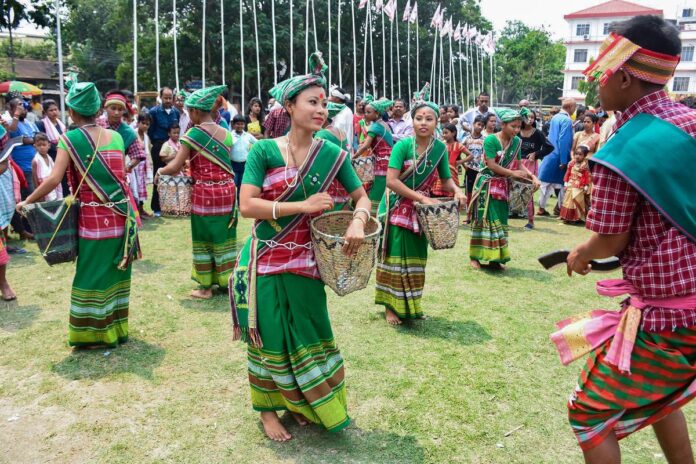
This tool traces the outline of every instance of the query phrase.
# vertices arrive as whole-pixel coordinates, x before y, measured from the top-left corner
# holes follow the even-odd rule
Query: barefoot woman
[[[25,203],[32,203],[40,199],[59,185],[66,171],[72,192],[79,190],[75,201],[80,203],[78,256],[75,276],[72,284],[68,341],[70,346],[85,347],[114,346],[128,340],[128,312],[131,281],[131,263],[138,251],[136,210],[126,183],[124,145],[123,139],[117,132],[97,126],[95,118],[101,107],[99,93],[93,83],[83,82],[72,85],[65,101],[70,117],[78,127],[60,136],[54,168],[49,176],[25,201],[16,205],[19,212]]]
[[[383,257],[377,268],[376,304],[385,306],[387,322],[392,325],[401,324],[402,319],[423,318],[421,300],[425,277],[425,267],[427,260],[427,239],[422,235],[415,211],[414,202],[432,204],[438,202],[429,197],[432,186],[438,178],[442,180],[442,189],[453,193],[463,207],[466,197],[452,179],[445,144],[434,137],[439,115],[439,106],[425,100],[419,100],[411,111],[415,135],[401,140],[395,146],[389,161],[386,181],[388,190],[381,202],[379,210],[380,218],[384,218],[385,230],[383,242]],[[426,86],[425,99],[429,93]]]
[[[195,182],[193,186],[191,223],[193,258],[192,279],[199,284],[199,288],[190,294],[195,298],[208,299],[212,297],[212,286],[217,285],[226,289],[236,256],[236,224],[234,210],[236,193],[230,155],[232,144],[232,134],[216,123],[210,114],[218,96],[225,90],[227,86],[215,86],[195,91],[185,101],[193,127],[181,138],[181,146],[176,158],[158,171],[158,175],[175,175],[180,172],[187,159],[190,159],[191,174]]]
[[[241,251],[229,285],[235,336],[248,342],[248,370],[253,408],[260,413],[266,436],[277,441],[286,441],[292,437],[278,419],[277,411],[289,410],[301,426],[310,421],[335,432],[349,425],[342,358],[334,340],[327,309],[326,296],[311,246],[309,223],[311,217],[333,209],[333,200],[326,190],[337,178],[356,204],[356,211],[346,233],[344,252],[351,254],[362,243],[370,202],[353,169],[348,154],[333,144],[312,137],[321,128],[327,116],[326,82],[322,74],[323,61],[317,53],[310,58],[312,74],[297,76],[280,83],[270,91],[271,95],[284,105],[291,119],[291,130],[287,135],[276,139],[261,140],[254,145],[249,155],[240,194],[240,210],[243,216],[256,220],[250,237]]]

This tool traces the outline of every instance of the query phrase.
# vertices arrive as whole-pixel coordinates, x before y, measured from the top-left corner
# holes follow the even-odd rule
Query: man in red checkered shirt
[[[623,280],[602,281],[597,287],[601,294],[612,296],[628,294],[621,311],[599,312],[566,327],[562,323],[552,337],[563,357],[562,344],[576,353],[586,345],[591,352],[568,404],[570,422],[588,463],[620,463],[619,439],[651,424],[669,463],[694,462],[687,427],[681,408],[696,395],[696,201],[690,199],[696,190],[688,178],[696,167],[696,111],[671,101],[664,89],[674,72],[681,52],[680,34],[674,26],[655,16],[641,16],[612,26],[614,32],[600,49],[600,54],[585,72],[588,80],[599,79],[599,93],[602,109],[621,112],[608,143],[593,157],[593,182],[592,203],[586,227],[593,232],[590,239],[573,250],[568,258],[568,273],[586,274],[591,271],[590,260],[618,255],[623,269]],[[602,339],[591,337],[589,320],[609,333]]]

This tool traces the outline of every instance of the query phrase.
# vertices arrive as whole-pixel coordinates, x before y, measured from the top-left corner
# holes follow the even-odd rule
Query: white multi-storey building
[[[662,10],[647,7],[623,0],[611,0],[604,3],[579,11],[565,15],[564,18],[569,25],[568,36],[564,42],[567,49],[564,73],[563,97],[584,101],[584,95],[578,91],[578,83],[584,79],[582,72],[589,64],[590,59],[598,56],[600,46],[608,34],[611,23],[626,20],[639,15],[664,15]],[[696,46],[696,1],[692,1],[691,7],[687,2],[677,13],[676,23],[681,31],[682,47],[681,61],[672,80],[668,83],[668,91],[677,95],[696,94],[696,61],[694,61],[694,50]]]

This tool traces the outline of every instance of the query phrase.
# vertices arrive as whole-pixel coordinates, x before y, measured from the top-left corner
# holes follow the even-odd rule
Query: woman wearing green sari
[[[401,140],[395,146],[389,161],[386,183],[388,189],[380,204],[379,215],[385,225],[385,230],[382,244],[383,254],[377,268],[375,303],[385,307],[386,320],[391,325],[400,325],[404,319],[422,319],[424,315],[421,305],[425,276],[428,243],[420,228],[414,203],[435,204],[439,202],[429,197],[432,186],[439,177],[443,182],[443,189],[453,193],[462,208],[467,198],[451,178],[448,156],[445,144],[434,137],[439,115],[439,107],[427,100],[429,94],[427,85],[425,91],[416,95],[422,95],[424,99],[416,102],[411,111],[415,135]]]
[[[392,148],[394,144],[390,127],[382,118],[394,102],[385,98],[375,99],[368,93],[363,99],[365,103],[365,120],[368,125],[366,137],[356,152],[354,157],[374,155],[374,180],[367,193],[372,203],[372,211],[375,215],[386,188],[386,177]]]
[[[520,130],[523,117],[518,111],[506,109],[496,111],[501,122],[501,132],[488,135],[484,141],[485,166],[480,172],[475,181],[469,208],[469,216],[472,226],[472,233],[470,243],[470,254],[471,264],[474,269],[481,269],[481,261],[487,261],[490,269],[499,270],[504,269],[503,264],[510,260],[508,245],[508,213],[509,179],[514,177],[533,181],[536,190],[540,185],[538,180],[521,162],[521,140],[517,135]]]
[[[99,127],[96,123],[96,116],[101,108],[100,96],[93,83],[83,82],[71,85],[65,102],[71,118],[78,127],[60,136],[54,168],[49,176],[25,201],[16,205],[19,212],[25,204],[38,201],[60,184],[67,170],[72,192],[77,194],[77,199],[67,198],[65,202],[76,201],[81,205],[78,223],[79,253],[71,293],[68,344],[74,347],[113,347],[128,340],[128,316],[131,275],[131,263],[139,251],[137,234],[139,222],[137,211],[126,183],[124,144],[122,137],[115,131]]]
[[[369,200],[351,165],[349,154],[334,144],[312,137],[322,127],[326,118],[327,91],[320,54],[310,56],[312,74],[296,76],[280,83],[269,92],[284,105],[291,119],[291,129],[287,135],[276,139],[261,140],[254,145],[248,157],[240,194],[240,212],[244,217],[256,219],[250,236],[241,250],[229,284],[235,338],[248,342],[248,371],[253,409],[258,411],[266,435],[274,441],[287,441],[292,437],[278,419],[277,411],[289,410],[299,424],[316,423],[333,432],[341,430],[349,424],[342,358],[335,342],[328,314],[325,290],[319,275],[310,237],[310,219],[333,208],[333,201],[327,190],[334,180],[339,180],[357,206],[345,235],[344,253],[353,254],[364,239],[364,228],[369,217]]]
[[[236,259],[236,216],[235,205],[236,191],[230,155],[232,144],[232,134],[213,120],[211,113],[217,98],[227,86],[216,86],[198,90],[187,97],[185,102],[193,126],[181,138],[181,146],[174,160],[158,170],[157,175],[178,175],[187,160],[190,160],[191,175],[195,181],[191,198],[192,207],[191,222],[193,258],[192,279],[199,284],[199,288],[190,294],[195,298],[208,299],[212,297],[212,286],[216,285],[225,290]]]
[[[333,118],[347,106],[340,103],[328,102],[327,107],[328,117],[324,128],[319,131],[315,134],[315,138],[325,140],[333,143],[345,151],[349,151],[347,138],[345,132],[339,128],[332,125]],[[346,190],[338,180],[334,180],[328,191],[334,202],[334,210],[339,211],[349,207],[350,196]]]

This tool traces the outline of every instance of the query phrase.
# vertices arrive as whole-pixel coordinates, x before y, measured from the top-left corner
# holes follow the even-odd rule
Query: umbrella
[[[10,92],[15,92],[20,93],[24,96],[33,96],[40,95],[43,93],[41,89],[31,84],[19,81],[7,81],[0,83],[0,94],[6,94]]]

